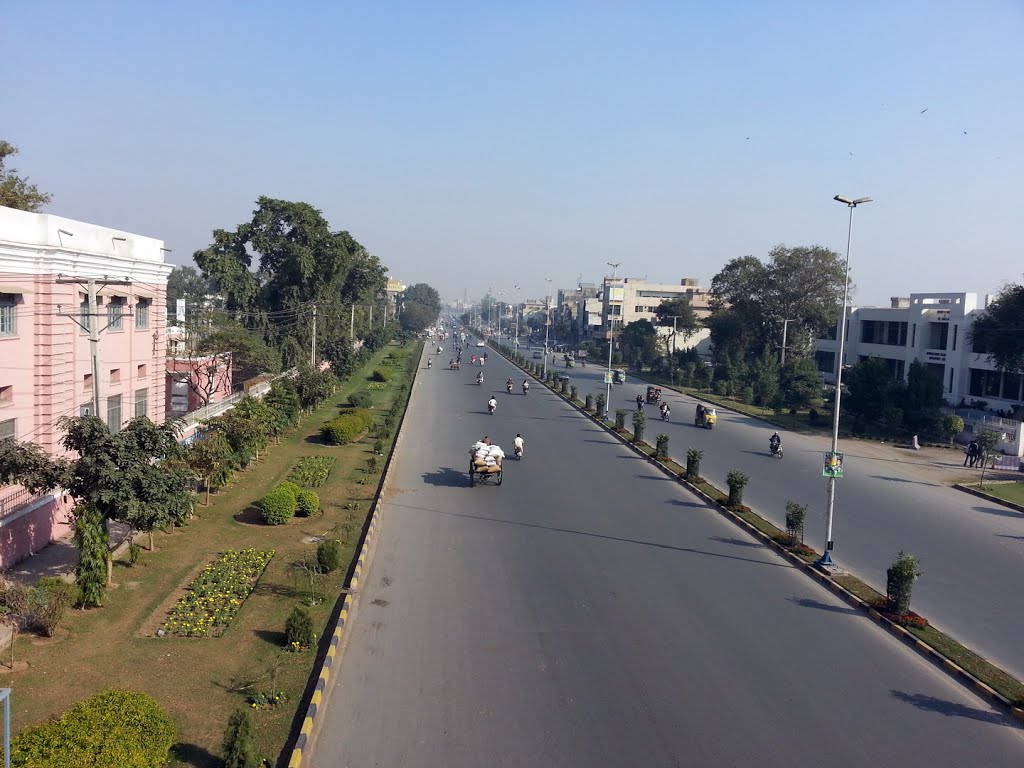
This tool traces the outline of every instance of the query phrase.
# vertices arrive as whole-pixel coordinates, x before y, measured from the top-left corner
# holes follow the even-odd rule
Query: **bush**
[[[33,590],[33,611],[30,627],[35,630],[41,632],[47,636],[52,637],[69,607],[80,600],[80,591],[76,585],[69,583],[58,577],[42,577],[36,584]]]
[[[633,412],[632,420],[633,426],[633,442],[638,443],[642,442],[646,423],[646,414],[642,411],[638,410]]]
[[[616,431],[621,432],[625,430],[625,421],[627,413],[626,409],[616,409],[615,416],[614,427]]]
[[[58,719],[24,729],[11,743],[11,760],[13,765],[35,768],[159,768],[168,762],[170,750],[176,739],[176,730],[172,721],[156,701],[142,693],[120,690],[107,690],[75,705]]]
[[[585,402],[584,407],[586,411],[593,411],[595,406],[595,399],[593,394],[587,394],[585,398]]]
[[[316,558],[322,572],[329,573],[337,569],[341,564],[341,553],[339,543],[336,539],[328,539],[321,542],[318,546],[316,552]]]
[[[265,524],[278,525],[285,523],[294,516],[297,506],[297,494],[283,483],[270,491],[260,500],[259,504]]]
[[[656,459],[663,461],[667,461],[669,457],[668,455],[669,437],[667,434],[659,434],[656,439]]]
[[[686,479],[691,480],[696,480],[700,474],[700,467],[704,452],[701,450],[692,448],[687,450],[686,459]]]
[[[359,391],[348,396],[347,400],[350,405],[356,408],[368,409],[372,407],[372,398],[368,391]]]
[[[898,616],[906,615],[910,611],[911,595],[913,583],[921,574],[917,558],[900,551],[895,561],[887,570],[887,609]]]
[[[379,461],[377,456],[373,455],[366,459],[367,469],[367,473],[373,474],[377,472],[379,465]]]
[[[571,401],[575,403],[578,399],[577,394],[578,396],[578,390],[576,385],[572,385],[570,388],[570,397]]]
[[[333,419],[322,427],[321,432],[324,438],[333,445],[343,445],[353,442],[369,429],[373,422],[373,417],[368,411],[361,409],[346,412]]]
[[[959,416],[954,414],[943,417],[942,424],[942,431],[945,436],[949,438],[950,444],[952,444],[955,436],[964,431],[965,427],[965,421]]]
[[[304,489],[299,491],[296,497],[296,514],[304,517],[308,517],[317,513],[320,509],[320,502],[318,494],[311,490]]]
[[[388,382],[393,377],[393,372],[385,368],[377,368],[379,369],[374,369],[371,375],[371,380],[377,382]]]
[[[141,554],[141,547],[134,542],[130,542],[128,549],[128,563],[130,567],[132,567],[137,564]]]
[[[315,641],[313,621],[309,613],[300,606],[296,606],[286,621],[285,634],[286,646],[290,647],[307,648],[313,645]]]
[[[742,505],[744,487],[749,483],[749,476],[740,470],[734,469],[727,472],[727,483],[729,490],[729,494],[727,506],[734,509]]]
[[[373,450],[374,454],[379,455],[383,455],[384,451],[384,443],[381,439],[377,439],[373,446]]]
[[[607,413],[606,409],[607,403],[606,395],[603,393],[597,395],[596,400],[596,408],[597,416],[602,419],[606,417]]]
[[[255,734],[255,725],[250,707],[237,709],[232,715],[226,729],[222,748],[225,768],[261,768],[262,760],[258,757],[253,739]]]
[[[321,486],[327,479],[335,461],[335,457],[325,456],[312,456],[301,458],[289,474],[289,480],[300,486],[312,488]]]
[[[794,501],[788,501],[785,506],[786,512],[785,519],[786,529],[792,545],[804,542],[804,530],[807,507]]]

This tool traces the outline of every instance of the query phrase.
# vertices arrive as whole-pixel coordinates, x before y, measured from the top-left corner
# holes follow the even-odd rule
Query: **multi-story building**
[[[975,349],[967,338],[972,322],[985,311],[987,300],[980,305],[976,293],[916,293],[907,298],[892,298],[889,307],[851,307],[847,313],[844,368],[870,358],[878,358],[887,364],[895,379],[905,379],[911,362],[916,360],[928,366],[942,382],[944,398],[951,405],[971,405],[983,400],[989,410],[1013,413],[1024,401],[1024,376],[999,370],[982,349]],[[815,359],[826,383],[834,383],[837,369],[838,326],[827,338],[815,341]],[[1008,434],[1008,442],[1020,442],[1019,437]]]
[[[144,415],[157,422],[164,420],[166,371],[165,358],[166,279],[172,267],[165,263],[163,241],[47,214],[36,214],[0,207],[0,361],[0,437],[35,443],[54,456],[64,454],[58,420],[63,416],[98,415],[115,431],[132,418]],[[35,495],[17,486],[0,487],[0,567],[6,567],[36,551],[68,531],[66,504],[55,494]],[[96,359],[91,355],[90,328],[100,331]],[[90,312],[90,280],[95,298],[95,312]]]
[[[597,285],[584,283],[573,289],[559,289],[557,296],[557,302],[553,309],[553,315],[552,322],[557,326],[566,330],[568,337],[563,340],[573,346],[577,346],[584,337],[581,316],[586,310],[586,300],[595,299],[600,295],[600,289]]]
[[[636,278],[617,278],[605,277],[602,288],[602,312],[601,335],[606,341],[613,325],[617,331],[636,320],[646,320],[656,323],[655,311],[662,302],[682,298],[687,299],[695,311],[698,320],[705,320],[710,314],[710,291],[699,287],[695,278],[683,278],[679,284],[659,284]],[[709,332],[703,328],[686,339],[680,331],[675,341],[677,349],[691,348],[708,338]],[[659,335],[672,337],[671,327],[658,328]]]

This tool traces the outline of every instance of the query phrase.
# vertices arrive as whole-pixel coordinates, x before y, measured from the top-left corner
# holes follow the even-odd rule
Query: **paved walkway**
[[[72,542],[72,535],[68,534],[65,538],[51,543],[36,554],[18,563],[1,575],[8,580],[29,585],[36,583],[40,578],[55,576],[72,580],[74,571],[79,559],[77,549]],[[111,543],[115,551],[125,543],[131,532],[127,525],[115,522],[110,525]]]

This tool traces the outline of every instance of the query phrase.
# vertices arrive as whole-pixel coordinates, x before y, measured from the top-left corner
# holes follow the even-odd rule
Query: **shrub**
[[[33,590],[33,613],[29,627],[50,637],[53,636],[68,608],[80,600],[80,591],[76,585],[69,583],[58,577],[42,577],[36,584]]]
[[[286,646],[290,647],[307,648],[313,645],[315,638],[313,621],[309,613],[302,606],[296,606],[286,621],[285,632],[285,638]]]
[[[367,469],[367,473],[376,473],[378,470],[378,466],[379,462],[377,456],[373,455],[366,459]]]
[[[625,430],[625,421],[627,413],[626,409],[616,409],[615,416],[614,427],[616,431],[621,432]]]
[[[668,458],[669,435],[665,434],[658,434],[656,441],[656,459],[667,462]]]
[[[910,611],[911,595],[913,583],[921,574],[917,558],[900,551],[895,561],[887,570],[887,602],[888,610],[899,616],[906,615]]]
[[[593,411],[595,406],[595,399],[593,394],[587,394],[585,398],[585,402],[584,407],[586,411]]]
[[[633,442],[638,443],[642,442],[646,423],[646,416],[644,412],[638,410],[633,412],[632,418],[633,428]]]
[[[577,394],[578,396],[578,390],[576,385],[572,385],[570,388],[570,397],[571,401],[575,403],[578,399]]]
[[[791,545],[802,544],[804,539],[804,529],[807,507],[794,501],[788,501],[785,506],[786,512],[785,521],[787,533],[790,539]]]
[[[964,431],[965,427],[965,423],[962,417],[954,414],[944,417],[942,423],[942,428],[943,434],[949,438],[950,444],[952,444],[955,436]]]
[[[692,448],[687,450],[686,459],[686,479],[691,480],[696,480],[700,475],[700,466],[704,453],[702,450]]]
[[[368,391],[359,391],[348,396],[347,400],[350,405],[356,408],[368,409],[372,407],[372,398]]]
[[[598,418],[605,418],[607,414],[606,410],[607,402],[606,395],[603,393],[599,393],[596,398],[596,410]]]
[[[155,700],[143,693],[121,690],[107,690],[75,705],[58,719],[24,729],[11,743],[11,760],[13,765],[37,768],[159,768],[168,762],[170,750],[176,739],[176,728],[169,717]]]
[[[318,546],[316,552],[316,558],[320,568],[323,573],[329,573],[341,566],[341,553],[338,540],[334,539],[328,539],[321,542]]]
[[[320,509],[320,502],[318,494],[311,490],[304,489],[299,491],[296,497],[296,514],[304,517],[308,517],[317,513]]]
[[[297,506],[296,492],[282,484],[272,489],[260,500],[259,504],[265,524],[278,525],[285,523],[294,516]]]
[[[742,504],[744,487],[749,483],[749,476],[745,473],[734,468],[727,473],[727,484],[729,488],[729,493],[727,506],[731,508],[739,508]]]
[[[393,372],[385,368],[377,368],[379,369],[374,369],[371,375],[371,380],[377,382],[388,382],[393,377]]]
[[[255,735],[255,725],[250,706],[236,710],[230,718],[226,729],[222,748],[225,768],[261,768],[262,760],[258,757],[253,739]]]
[[[343,445],[353,442],[369,429],[373,422],[373,417],[368,411],[361,409],[346,412],[333,419],[322,427],[321,433],[327,441],[335,445]]]
[[[275,487],[284,489],[297,497],[298,493],[301,491],[301,487],[294,482],[289,480],[285,480]]]
[[[138,561],[141,554],[141,547],[134,542],[130,542],[128,549],[128,563],[130,567],[133,567]]]
[[[312,456],[301,458],[289,474],[289,480],[300,486],[312,488],[321,486],[327,479],[335,461],[335,457],[325,456]]]
[[[395,417],[389,414],[384,417],[383,423],[386,429],[391,430],[395,425]]]
[[[373,446],[373,450],[374,454],[379,455],[383,455],[384,451],[384,444],[381,439],[377,439]]]
[[[569,390],[569,379],[566,377],[562,377],[561,380],[560,392],[564,395],[568,394]]]

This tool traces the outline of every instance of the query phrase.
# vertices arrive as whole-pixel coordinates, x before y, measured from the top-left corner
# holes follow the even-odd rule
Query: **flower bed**
[[[251,549],[226,550],[213,562],[207,565],[191,584],[186,593],[170,612],[162,628],[165,633],[177,636],[188,637],[220,636],[251,592],[274,554],[273,550],[266,551]]]
[[[289,479],[293,482],[301,486],[310,488],[319,487],[325,482],[336,460],[335,457],[325,456],[311,456],[301,458],[290,472]]]
[[[375,381],[367,384],[365,389],[378,391],[383,390],[387,388],[387,384],[382,382],[375,382]]]

